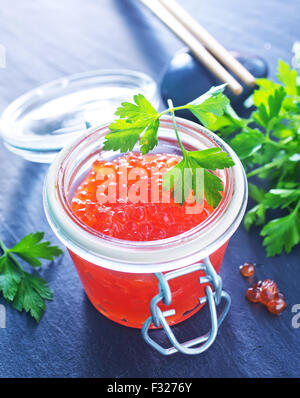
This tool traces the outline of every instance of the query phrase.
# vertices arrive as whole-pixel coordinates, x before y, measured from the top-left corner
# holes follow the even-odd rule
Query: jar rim
[[[63,149],[53,162],[46,176],[44,188],[44,205],[47,218],[53,230],[61,241],[73,252],[88,261],[103,267],[119,271],[139,273],[157,272],[180,268],[200,260],[215,251],[227,241],[238,227],[244,214],[247,202],[247,182],[245,173],[240,161],[232,149],[218,136],[200,125],[182,118],[175,117],[179,129],[186,129],[193,138],[200,139],[201,134],[212,146],[219,147],[225,151],[233,158],[235,166],[224,170],[225,178],[225,185],[224,196],[219,205],[206,220],[193,228],[178,235],[158,240],[146,241],[131,241],[118,239],[98,232],[80,222],[71,210],[67,200],[64,188],[64,173],[75,151],[83,151],[84,145],[92,147],[95,139],[99,139],[107,134],[107,124],[89,129],[85,134]],[[167,129],[172,129],[172,117],[164,116],[160,121],[160,126],[165,125]],[[89,155],[88,150],[83,158],[84,162]]]

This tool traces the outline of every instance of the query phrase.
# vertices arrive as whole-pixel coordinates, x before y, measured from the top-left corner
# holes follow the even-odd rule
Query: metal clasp
[[[151,301],[150,306],[151,316],[145,322],[141,331],[143,337],[146,342],[155,349],[164,355],[170,355],[174,353],[179,352],[190,355],[194,355],[199,354],[205,351],[211,346],[215,339],[219,328],[230,308],[231,300],[229,294],[222,290],[222,278],[217,274],[208,257],[205,257],[203,262],[163,274],[159,272],[155,274],[159,282],[158,285],[159,292]],[[163,311],[158,307],[159,301],[166,305],[170,305],[172,301],[172,296],[168,281],[170,280],[200,270],[204,271],[205,275],[199,278],[199,284],[210,284],[205,287],[205,296],[199,298],[200,305],[208,301],[211,320],[211,327],[208,333],[192,340],[187,341],[183,343],[179,343],[166,319],[167,317],[176,314],[174,309]],[[162,327],[172,345],[170,348],[164,348],[152,339],[149,335],[149,329],[152,324],[157,327]],[[223,301],[224,303],[222,310],[217,314],[217,307]]]

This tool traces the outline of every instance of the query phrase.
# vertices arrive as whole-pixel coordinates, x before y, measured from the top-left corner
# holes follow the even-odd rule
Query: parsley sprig
[[[120,117],[110,124],[109,128],[112,132],[106,135],[103,149],[123,152],[132,151],[134,147],[138,144],[142,154],[146,154],[158,145],[158,135],[159,121],[162,116],[168,113],[172,115],[174,129],[178,143],[181,149],[183,159],[163,176],[163,186],[164,190],[170,190],[174,194],[176,186],[179,182],[181,186],[180,190],[182,194],[174,197],[179,203],[183,204],[191,192],[186,188],[185,178],[189,178],[193,192],[194,198],[197,202],[202,203],[203,196],[200,192],[204,191],[204,195],[209,205],[217,207],[222,197],[220,193],[223,189],[222,180],[216,175],[211,172],[217,169],[223,169],[234,165],[233,160],[223,151],[219,148],[213,148],[200,151],[189,151],[185,149],[180,139],[174,115],[176,111],[186,109],[193,113],[200,122],[206,127],[212,123],[216,122],[219,117],[224,115],[225,111],[229,105],[229,100],[223,93],[225,85],[213,87],[207,92],[195,100],[183,106],[174,107],[171,101],[169,101],[169,108],[159,113],[154,108],[144,96],[140,94],[134,96],[134,103],[124,102],[117,110],[115,114]],[[197,179],[199,175],[199,169],[204,173],[204,187],[200,187],[197,183]],[[181,179],[174,177],[174,170],[180,170]]]
[[[16,255],[32,267],[39,268],[42,264],[40,259],[52,260],[63,253],[57,246],[53,246],[47,241],[41,242],[44,236],[43,232],[36,232],[28,235],[19,241],[16,245],[8,249],[1,239],[0,242],[0,291],[5,299],[17,310],[28,312],[38,323],[46,307],[45,300],[52,300],[53,294],[46,281],[40,277],[25,271],[21,264],[18,260]]]
[[[228,108],[222,116],[208,126],[211,130],[216,131],[224,137],[239,156],[248,172],[249,186],[249,195],[257,204],[246,213],[244,224],[248,231],[253,225],[262,227],[260,234],[264,237],[263,243],[268,256],[273,256],[285,251],[289,253],[300,241],[300,81],[300,76],[285,61],[279,60],[277,76],[278,82],[267,79],[257,79],[258,88],[254,93],[252,98],[255,109],[248,118],[239,118],[234,112],[228,113]],[[283,212],[281,216],[277,216],[267,221],[267,214],[272,208]],[[258,180],[264,180],[263,184]]]

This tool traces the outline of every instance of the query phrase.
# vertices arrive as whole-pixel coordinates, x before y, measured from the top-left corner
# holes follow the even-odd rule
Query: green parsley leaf
[[[265,136],[257,129],[253,129],[247,128],[242,132],[234,137],[230,142],[231,147],[233,148],[241,160],[245,159],[252,155],[260,149],[262,145],[265,140]]]
[[[247,230],[253,225],[264,226],[261,232],[264,237],[264,245],[269,256],[279,254],[283,251],[289,252],[293,247],[299,243],[297,224],[299,218],[300,194],[300,186],[299,182],[300,168],[300,80],[296,70],[293,69],[281,59],[278,64],[277,76],[279,81],[275,82],[269,79],[257,79],[258,89],[254,91],[252,98],[255,108],[247,119],[238,118],[234,115],[228,118],[226,114],[212,126],[221,133],[237,153],[247,170],[248,180],[253,177],[265,180],[266,193],[258,184],[249,183],[249,195],[258,203],[245,214],[244,225]],[[280,218],[267,221],[269,209],[281,209],[286,213]]]
[[[157,145],[157,133],[159,126],[159,114],[142,94],[134,95],[134,103],[124,102],[117,110],[115,114],[120,117],[108,126],[112,133],[106,135],[103,149],[116,151],[119,150],[122,152],[132,151],[134,147],[140,139],[141,150],[143,154],[147,153]],[[145,132],[143,136],[141,137],[143,132]]]
[[[266,206],[272,209],[281,208],[283,209],[289,207],[292,203],[300,201],[300,183],[299,185],[299,189],[273,189],[268,192],[265,196],[264,201],[265,206]]]
[[[52,300],[53,294],[46,281],[38,276],[32,275],[23,269],[21,265],[14,255],[16,254],[30,265],[34,267],[40,267],[41,263],[39,259],[43,259],[52,260],[63,252],[57,247],[51,245],[49,241],[41,242],[44,236],[43,232],[36,232],[28,235],[23,238],[11,249],[7,248],[0,239],[0,247],[2,254],[0,257],[0,291],[5,299],[16,309],[20,311],[24,310],[29,313],[38,323],[46,307],[45,300]]]
[[[261,79],[256,79],[256,83],[259,87],[260,88],[255,90],[252,97],[254,105],[258,108],[261,104],[267,104],[269,96],[274,94],[275,90],[279,89],[281,87],[280,84],[278,84],[268,79],[264,78],[259,78]]]
[[[145,127],[143,124],[141,125],[128,122],[122,119],[120,119],[110,124],[109,128],[112,132],[105,136],[106,141],[104,143],[103,149],[108,151],[109,150],[117,151],[119,150],[122,152],[132,151],[132,150],[137,143],[142,132],[144,131]]]
[[[247,212],[244,218],[244,227],[248,232],[253,225],[260,226],[265,224],[266,216],[266,212],[267,208],[263,203],[266,194],[263,189],[249,182],[248,187],[249,193],[249,197],[259,204],[256,205]]]
[[[47,241],[40,243],[44,236],[44,232],[35,232],[37,233],[32,233],[26,236],[21,240],[12,248],[8,251],[16,254],[25,261],[29,264],[34,267],[40,267],[42,264],[39,259],[44,259],[53,261],[54,257],[58,256],[64,252],[56,246],[51,246],[50,242]]]
[[[25,272],[21,281],[18,287],[18,290],[16,294],[12,303],[13,307],[19,311],[24,311],[29,312],[32,317],[38,322],[39,322],[42,315],[46,307],[45,300],[53,300],[53,294],[46,281],[39,277],[30,274]]]
[[[284,217],[272,220],[265,225],[260,234],[265,237],[263,244],[266,248],[267,256],[273,256],[280,253],[284,250],[288,253],[290,253],[291,249],[295,246],[300,242],[300,215],[298,211],[296,211]]]
[[[222,86],[213,87],[206,93],[190,103],[185,107],[193,113],[204,126],[209,128],[212,125],[216,123],[218,117],[220,117],[223,115],[229,104],[229,99],[222,93],[226,86],[227,85],[220,85]]]
[[[22,273],[9,256],[6,254],[0,257],[0,291],[2,292],[3,296],[6,300],[12,301],[17,293],[20,281],[22,277]]]
[[[276,89],[265,98],[265,102],[261,102],[257,108],[257,112],[253,112],[252,117],[255,122],[261,126],[269,129],[274,126],[274,124],[278,121],[277,118],[279,115],[283,101],[286,95],[286,93],[283,87],[280,87]]]
[[[174,189],[175,193],[175,200],[182,205],[192,190],[196,201],[202,204],[204,194],[207,203],[215,208],[217,207],[223,196],[219,193],[224,190],[222,181],[219,177],[210,172],[210,170],[222,169],[233,166],[234,164],[233,160],[224,152],[219,148],[212,148],[200,151],[184,151],[183,155],[183,160],[170,170],[163,176],[163,190],[169,190]],[[201,183],[205,187],[201,187]]]
[[[145,132],[141,138],[140,141],[140,147],[142,154],[146,154],[147,153],[155,147],[158,143],[157,133],[159,126],[159,121],[160,120],[156,119],[155,120],[148,124],[148,126]]]
[[[297,74],[296,70],[290,68],[289,64],[284,62],[283,60],[279,60],[277,75],[278,79],[285,85],[286,92],[291,95],[297,95]]]
[[[245,216],[244,219],[243,223],[246,230],[249,231],[252,226],[253,225],[260,226],[265,224],[266,218],[266,212],[267,208],[261,203],[259,203],[248,211]]]
[[[179,163],[164,174],[162,186],[164,191],[171,191],[173,197],[175,198],[176,202],[182,205],[186,199],[189,195],[191,190],[193,189],[197,190],[196,184],[196,180],[191,172],[191,165],[188,161],[188,158],[185,156]],[[186,179],[190,183],[184,183]]]
[[[157,118],[158,114],[154,107],[150,103],[142,94],[134,95],[134,100],[135,104],[127,102],[123,102],[120,106],[115,113],[121,119],[129,120],[133,122],[143,121],[151,119],[152,120]]]
[[[223,196],[219,193],[224,190],[222,180],[218,177],[207,170],[205,170],[204,174],[204,178],[205,196],[207,203],[215,208],[217,207],[220,202]]]
[[[262,188],[255,185],[249,182],[248,185],[249,197],[253,199],[254,200],[259,203],[263,201],[265,197],[265,192]]]
[[[205,169],[213,170],[222,169],[233,166],[234,164],[233,160],[229,157],[227,153],[223,151],[219,148],[211,148],[203,150],[197,151],[192,151],[188,152],[188,157],[196,161],[197,167],[201,167]]]
[[[213,86],[206,92],[197,98],[190,102],[187,106],[196,106],[200,105],[206,101],[206,100],[212,98],[210,97],[215,97],[223,93],[227,85],[225,84],[224,84],[217,86]]]
[[[229,103],[225,108],[224,114],[216,118],[214,123],[210,124],[209,128],[213,131],[218,131],[219,135],[223,137],[227,137],[234,133],[240,132],[248,127],[248,121],[245,119],[241,119],[236,113]]]

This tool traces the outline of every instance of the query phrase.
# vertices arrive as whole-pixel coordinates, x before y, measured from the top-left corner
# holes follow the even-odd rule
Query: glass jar
[[[164,325],[159,320],[164,313],[168,317],[166,328],[191,316],[209,301],[207,286],[212,287],[211,291],[218,305],[221,298],[220,277],[217,277],[229,239],[238,227],[244,214],[247,200],[247,184],[244,170],[238,158],[231,148],[218,136],[197,124],[180,118],[176,118],[181,140],[187,150],[197,150],[218,147],[228,153],[234,161],[234,167],[220,171],[224,186],[224,193],[220,204],[206,220],[192,229],[170,238],[152,241],[141,242],[120,240],[100,233],[83,224],[72,212],[70,204],[76,188],[86,175],[94,161],[99,158],[111,160],[121,155],[114,152],[102,150],[105,135],[109,133],[108,125],[90,129],[80,138],[63,149],[51,165],[45,181],[44,196],[45,211],[50,225],[57,236],[68,249],[77,270],[85,291],[95,308],[105,316],[123,325],[139,328],[143,327],[147,339],[149,329]],[[160,121],[158,136],[158,146],[151,152],[158,153],[180,154],[171,118],[163,117]]]

